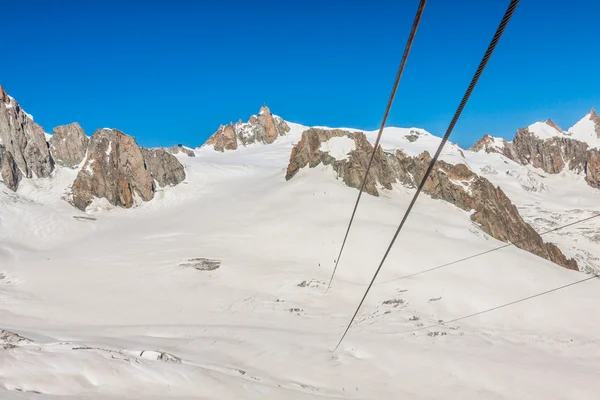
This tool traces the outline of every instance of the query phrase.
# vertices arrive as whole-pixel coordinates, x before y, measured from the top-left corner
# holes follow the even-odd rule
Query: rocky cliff
[[[7,151],[3,145],[0,145],[0,176],[5,185],[11,190],[16,191],[20,181],[22,177],[22,174],[15,161],[11,153]]]
[[[149,149],[141,148],[146,167],[159,186],[163,187],[168,185],[173,186],[181,182],[185,179],[185,175],[184,168],[175,156],[160,148],[156,149]]]
[[[73,168],[79,165],[85,157],[88,148],[89,140],[84,131],[78,123],[76,122],[70,124],[56,127],[53,131],[53,134],[49,141],[50,148],[50,152],[53,158],[59,165]]]
[[[35,123],[30,115],[23,111],[19,104],[3,90],[0,85],[0,143],[4,148],[3,152],[11,155],[3,157],[3,159],[12,160],[24,177],[30,178],[35,177],[48,177],[54,169],[54,163],[49,151],[44,132],[41,126]],[[18,185],[18,179],[12,181]],[[16,186],[12,189],[16,191]]]
[[[72,186],[73,204],[83,210],[91,203],[94,197],[107,199],[111,204],[128,208],[134,206],[136,196],[145,202],[152,199],[156,190],[155,179],[160,186],[180,183],[185,177],[183,167],[174,156],[161,149],[153,150],[147,150],[139,147],[136,143],[134,138],[114,129],[101,129],[96,131],[91,138],[86,159]]]
[[[551,174],[558,174],[566,169],[585,176],[586,181],[591,187],[600,188],[600,172],[598,168],[598,149],[590,146],[590,144],[600,143],[600,119],[592,108],[588,115],[568,131],[563,131],[551,120],[534,124],[526,128],[518,129],[512,142],[486,135],[469,150],[474,151],[484,151],[488,153],[499,153],[523,165],[531,165]]]
[[[235,150],[240,146],[244,146],[255,143],[260,143],[269,144],[274,142],[278,137],[286,134],[290,129],[283,119],[272,114],[267,106],[262,106],[258,115],[253,115],[246,124],[240,120],[235,124],[221,125],[217,131],[207,140],[203,146],[212,146],[216,151]]]
[[[464,164],[452,165],[439,160],[422,190],[433,198],[447,201],[464,210],[472,211],[471,219],[479,225],[484,232],[499,240],[513,243],[518,247],[570,269],[578,269],[576,261],[565,257],[563,253],[553,244],[545,243],[532,227],[523,220],[515,206],[499,187],[495,187],[486,179],[475,174]],[[299,170],[307,166],[312,168],[320,164],[330,165],[340,178],[350,187],[359,188],[373,148],[362,132],[353,133],[341,130],[327,130],[311,128],[303,133],[301,139],[293,148],[286,174],[286,180],[292,179]],[[395,182],[416,188],[424,175],[431,158],[427,151],[415,157],[410,157],[397,150],[393,155],[378,148],[365,187],[367,193],[377,196],[379,192],[378,186],[389,190]],[[341,159],[333,156],[325,144],[335,138],[348,138],[354,142],[353,148]]]

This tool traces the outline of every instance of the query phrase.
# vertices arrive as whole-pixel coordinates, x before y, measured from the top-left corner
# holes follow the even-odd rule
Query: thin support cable
[[[398,332],[390,333],[388,334],[399,334],[410,333],[446,325],[484,314],[529,300],[579,284],[596,278],[600,278],[600,275],[594,274],[592,276],[542,292],[523,298],[507,303],[464,316],[445,321],[439,323]],[[383,335],[388,333],[379,333]]]
[[[520,0],[511,0],[509,5],[473,77],[460,103],[442,140],[423,177],[415,194],[382,259],[355,312],[344,332],[340,340],[333,351],[337,349],[344,339],[369,292],[392,247],[411,211],[431,172],[439,156],[462,112],[485,67],[514,12]]]
[[[447,267],[453,265],[481,256],[506,248],[513,246],[516,246],[517,242],[513,243],[508,243],[504,245],[491,249],[460,259],[451,262],[403,276],[385,281],[376,283],[376,285],[388,283],[416,276]],[[600,217],[600,214],[595,214],[595,215],[579,220],[573,222],[566,225],[560,226],[544,232],[540,233],[540,237],[541,236],[587,221],[595,218]]]
[[[360,200],[365,187],[369,172],[371,167],[390,111],[402,74],[412,46],[417,29],[419,25],[424,8],[427,0],[421,0],[408,39],[398,70],[387,105],[372,152],[353,210],[341,247],[340,251],[336,260],[333,272],[328,285],[326,292],[329,291],[345,246]]]

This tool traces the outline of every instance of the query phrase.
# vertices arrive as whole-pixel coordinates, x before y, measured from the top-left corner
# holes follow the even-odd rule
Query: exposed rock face
[[[322,163],[326,165],[332,165],[338,174],[348,186],[359,188],[368,164],[369,158],[373,148],[364,134],[335,129],[331,130],[316,128],[310,128],[302,134],[301,140],[293,147],[286,175],[286,180],[291,179],[299,170],[307,165],[312,168]],[[387,157],[380,146],[377,151],[365,185],[365,191],[370,194],[376,196],[380,195],[376,187],[378,183],[387,189],[392,189],[391,184],[397,181],[391,166],[387,161]],[[348,160],[339,161],[321,149],[321,144],[334,137],[348,137],[354,140],[355,147]]]
[[[579,141],[562,137],[555,137],[543,140],[537,137],[526,128],[517,130],[513,144],[515,157],[508,157],[524,165],[530,164],[537,168],[541,168],[546,172],[554,174],[561,172],[566,166],[573,170],[582,170],[582,165],[585,161],[588,144]]]
[[[179,162],[177,158],[163,149],[149,149],[141,148],[146,166],[152,176],[158,183],[162,187],[169,185],[173,186],[178,184],[185,179],[184,167]]]
[[[222,152],[225,150],[236,150],[238,146],[237,143],[235,128],[237,125],[230,124],[225,126],[221,125],[215,134],[210,137],[204,145],[214,145],[214,150]]]
[[[30,178],[34,176],[39,177],[48,177],[54,169],[54,163],[49,151],[48,147],[42,127],[35,123],[30,115],[24,112],[19,105],[14,99],[7,95],[3,88],[0,85],[0,143],[5,147],[5,151],[12,154],[14,161],[25,177]]]
[[[167,148],[168,152],[175,155],[181,153],[185,154],[190,157],[195,157],[195,154],[193,150],[182,145],[178,145]]]
[[[595,188],[600,189],[600,152],[596,149],[588,151],[587,155],[588,155],[585,166],[586,180],[589,185]]]
[[[134,205],[136,195],[144,201],[148,201],[153,198],[155,191],[155,180],[161,186],[178,184],[186,177],[183,167],[175,157],[162,149],[149,149],[140,148],[136,143],[134,138],[114,129],[101,129],[96,131],[90,140],[87,157],[72,186],[73,204],[83,210],[91,203],[94,197],[106,198],[111,204],[128,208]]]
[[[253,115],[247,123],[243,123],[240,119],[236,124],[231,123],[225,126],[221,125],[217,131],[208,139],[204,145],[213,145],[216,151],[235,150],[240,146],[244,146],[254,143],[262,143],[269,144],[274,142],[278,136],[284,136],[290,129],[283,119],[277,116],[272,115],[268,107],[262,106],[258,115]]]
[[[578,269],[576,261],[567,259],[557,247],[551,244],[544,243],[539,234],[522,219],[517,209],[499,187],[495,187],[486,179],[475,174],[464,164],[452,165],[439,160],[422,190],[433,198],[445,200],[466,211],[474,211],[470,218],[480,225],[482,230],[497,239],[513,243],[518,247],[570,269]],[[372,150],[373,149],[363,133],[355,133],[338,130],[327,130],[311,128],[303,133],[301,141],[293,148],[286,175],[287,180],[291,179],[300,169],[307,166],[314,167],[320,164],[330,165],[349,187],[359,188]],[[364,190],[373,195],[378,195],[377,185],[390,189],[392,184],[396,182],[415,187],[420,183],[431,159],[429,153],[425,152],[415,157],[409,157],[399,151],[394,154],[385,153],[378,147]],[[355,141],[355,149],[350,152],[347,159],[337,160],[328,153],[321,150],[321,144],[334,137],[347,136]]]
[[[87,151],[89,140],[84,131],[78,123],[75,122],[70,124],[57,127],[53,129],[53,135],[49,141],[51,154],[56,163],[60,165],[73,168],[79,165],[83,160]]]
[[[594,108],[592,108],[590,112],[590,121],[591,119],[594,123],[595,127],[595,132],[598,138],[600,138],[600,118],[596,112]]]
[[[9,189],[16,191],[19,183],[22,177],[22,174],[15,161],[11,153],[7,151],[3,145],[0,145],[0,175],[2,180]]]
[[[534,167],[539,168],[550,174],[558,174],[566,168],[577,173],[583,173],[588,184],[593,187],[600,188],[600,171],[598,171],[598,149],[590,149],[588,144],[568,137],[568,132],[563,136],[559,136],[543,139],[537,136],[527,128],[521,128],[517,132],[513,141],[509,142],[486,135],[476,142],[470,151],[479,151],[484,150],[488,153],[499,153],[514,161],[524,165],[530,164]],[[596,127],[600,133],[600,120],[593,110],[590,114],[590,119],[597,120]],[[545,121],[545,123],[560,131],[559,127],[550,120]]]
[[[87,158],[83,167],[78,174],[72,186],[73,198],[73,204],[78,208],[84,210],[91,202],[93,197],[106,198],[111,204],[128,208],[133,206],[135,193],[145,201],[152,199],[154,191],[154,180],[146,166],[143,154],[133,138],[115,129],[102,129],[96,131],[91,138]]]

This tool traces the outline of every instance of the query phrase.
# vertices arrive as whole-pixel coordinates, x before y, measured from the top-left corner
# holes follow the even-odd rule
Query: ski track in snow
[[[464,321],[409,333],[404,331],[453,319],[581,279],[581,275],[513,247],[410,279],[380,283],[502,245],[476,227],[465,212],[444,202],[421,196],[349,334],[337,352],[332,352],[414,192],[399,185],[377,198],[364,195],[331,291],[325,290],[357,192],[337,180],[330,166],[303,170],[287,183],[284,178],[290,152],[305,127],[291,123],[292,132],[269,146],[257,144],[222,154],[206,148],[196,150],[197,157],[177,156],[187,169],[185,183],[160,190],[152,201],[130,210],[117,209],[99,200],[84,214],[64,201],[77,170],[58,169],[51,179],[25,180],[17,195],[0,188],[0,328],[29,340],[0,339],[0,399],[142,398],[349,399],[384,398],[595,399],[600,391],[600,348],[597,334],[600,330],[600,283],[594,280],[562,291]],[[503,189],[534,228],[541,232],[600,212],[600,192],[567,172],[554,176],[516,164],[497,154],[471,153],[449,143],[441,158],[452,163],[462,162]],[[545,236],[591,271],[598,267],[600,223],[595,220]],[[384,150],[401,149],[410,155],[435,150],[440,139],[420,129],[386,128],[382,142]],[[204,271],[180,266],[194,257],[222,261],[217,269]],[[334,143],[330,149],[343,157],[349,146]],[[372,142],[377,132],[366,132]]]

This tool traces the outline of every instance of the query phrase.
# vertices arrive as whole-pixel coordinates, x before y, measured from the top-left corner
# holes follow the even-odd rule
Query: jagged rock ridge
[[[542,123],[552,128],[548,137],[541,137],[535,130],[539,128],[540,124],[535,124],[529,127],[518,129],[512,142],[486,135],[471,147],[471,151],[484,151],[488,153],[499,153],[516,162],[523,165],[531,165],[535,168],[539,168],[550,174],[557,174],[567,169],[576,173],[584,174],[586,182],[594,188],[600,188],[600,166],[598,161],[600,157],[599,148],[591,148],[588,143],[575,139],[573,133],[561,131],[559,127],[551,119]],[[595,124],[595,131],[600,139],[600,119],[592,108],[588,118]]]
[[[9,163],[13,165],[5,164],[6,171],[13,170],[15,164],[19,172],[11,175],[15,178],[19,173],[28,178],[37,177],[49,177],[54,168],[54,162],[50,154],[42,127],[34,122],[32,117],[24,111],[16,101],[6,93],[0,85],[0,143],[3,147],[4,159]],[[15,190],[20,179],[10,179],[10,174],[4,173],[3,179],[11,189]]]
[[[515,206],[499,187],[495,187],[486,178],[480,177],[463,164],[452,165],[439,160],[422,190],[433,198],[445,200],[466,211],[474,211],[471,215],[471,219],[480,225],[482,230],[497,239],[513,243],[518,247],[567,268],[577,270],[578,266],[575,260],[569,259],[553,244],[544,242],[531,226],[524,221]],[[312,168],[320,164],[331,165],[338,176],[350,187],[359,188],[361,184],[373,148],[363,133],[312,128],[302,133],[301,139],[293,148],[286,174],[286,180],[292,179],[299,170],[307,166]],[[427,151],[415,157],[410,157],[398,150],[394,154],[386,153],[378,146],[365,187],[367,193],[378,196],[379,192],[377,185],[390,190],[395,182],[414,187],[418,185],[424,175],[431,158]],[[322,144],[336,137],[347,137],[354,140],[354,149],[349,152],[346,159],[339,160],[326,151],[321,150]]]
[[[262,106],[258,115],[253,115],[246,124],[240,120],[235,124],[221,125],[217,131],[205,142],[204,146],[208,146],[212,145],[216,151],[235,150],[240,146],[244,146],[255,143],[260,143],[269,144],[274,142],[278,137],[286,134],[290,129],[286,122],[281,118],[272,114],[267,106]]]
[[[148,150],[139,147],[133,138],[116,129],[100,129],[95,132],[91,139],[85,164],[79,172],[72,186],[73,204],[83,210],[91,203],[94,197],[107,199],[111,204],[128,208],[134,206],[136,196],[145,202],[152,199],[156,190],[155,181],[161,186],[178,184],[185,179],[183,167],[174,156],[161,149]]]

